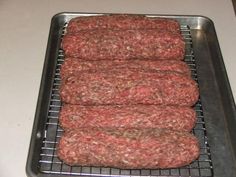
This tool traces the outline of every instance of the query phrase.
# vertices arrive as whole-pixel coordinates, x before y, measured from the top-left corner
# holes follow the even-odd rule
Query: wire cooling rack
[[[213,172],[210,149],[209,147],[202,106],[200,98],[195,107],[197,115],[197,122],[195,127],[192,132],[199,140],[200,144],[200,154],[199,158],[189,165],[180,168],[161,170],[163,169],[149,170],[125,170],[113,168],[93,167],[72,166],[68,166],[58,159],[56,152],[57,145],[60,138],[63,132],[58,123],[58,119],[59,113],[61,107],[61,103],[59,95],[60,77],[60,67],[64,60],[63,50],[59,49],[58,53],[56,69],[54,77],[53,86],[51,89],[51,94],[49,110],[47,116],[46,128],[45,129],[42,147],[41,148],[40,159],[38,163],[39,171],[43,174],[54,174],[57,176],[63,175],[74,176],[140,176],[153,176],[192,177],[213,177]],[[192,78],[198,82],[197,71],[193,49],[192,42],[191,31],[187,25],[181,25],[181,33],[183,36],[186,43],[185,62],[189,65],[192,74]],[[62,28],[65,29],[66,25]],[[63,37],[64,33],[60,36]]]

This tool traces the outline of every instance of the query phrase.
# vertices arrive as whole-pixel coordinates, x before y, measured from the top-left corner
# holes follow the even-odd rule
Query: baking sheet
[[[233,132],[235,123],[235,106],[225,70],[213,23],[210,19],[200,16],[187,16],[147,15],[153,17],[174,18],[180,22],[183,33],[189,33],[190,38],[186,39],[188,44],[192,47],[186,47],[186,60],[190,59],[194,59],[196,69],[196,78],[199,84],[201,101],[196,109],[200,111],[204,123],[198,136],[204,148],[204,163],[201,163],[201,159],[196,163],[184,168],[167,170],[145,170],[131,171],[107,168],[89,167],[79,167],[73,172],[73,168],[65,165],[56,158],[55,149],[62,132],[58,124],[57,116],[60,109],[60,100],[58,97],[58,91],[60,84],[60,79],[58,75],[60,69],[60,65],[63,61],[63,52],[60,48],[61,37],[63,33],[66,23],[73,17],[85,15],[100,15],[98,14],[74,13],[62,13],[53,17],[51,25],[41,84],[31,141],[26,169],[28,176],[48,176],[52,173],[61,176],[77,175],[112,176],[144,176],[213,176],[213,168],[214,170],[214,176],[233,176],[235,169],[234,153],[231,146],[235,146],[235,136]],[[46,154],[46,160],[41,157]]]

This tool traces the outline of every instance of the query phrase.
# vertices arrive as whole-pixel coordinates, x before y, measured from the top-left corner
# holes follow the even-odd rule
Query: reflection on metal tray
[[[214,172],[215,176],[232,176],[235,169],[235,164],[233,160],[233,153],[230,148],[232,137],[226,140],[225,133],[229,130],[224,123],[229,118],[225,114],[225,109],[222,105],[225,101],[229,101],[226,106],[230,106],[233,102],[231,93],[228,84],[226,74],[219,69],[224,67],[217,42],[213,24],[210,20],[204,17],[190,16],[170,16],[150,15],[148,16],[155,17],[173,18],[179,21],[181,25],[181,31],[186,43],[186,49],[185,60],[190,67],[192,72],[192,76],[199,84],[201,98],[195,106],[197,114],[197,123],[193,131],[198,138],[200,142],[201,153],[199,158],[188,166],[175,169],[137,170],[124,170],[112,168],[94,167],[84,167],[78,166],[72,167],[65,164],[57,158],[56,151],[56,146],[63,131],[58,124],[58,117],[61,105],[59,94],[60,78],[59,74],[61,65],[64,59],[63,52],[60,48],[61,39],[64,34],[66,25],[69,20],[74,17],[84,15],[96,15],[93,14],[61,13],[55,16],[52,21],[44,67],[41,86],[35,119],[34,128],[32,133],[31,144],[27,164],[27,172],[29,176],[46,176],[54,174],[58,176],[115,176],[177,176],[212,177]],[[224,91],[228,93],[228,100],[223,100],[218,85],[220,81],[227,86]],[[235,109],[231,109],[229,113],[235,117]],[[212,52],[217,52],[217,58],[212,58]],[[216,78],[216,72],[222,72],[220,77]],[[215,46],[209,45],[212,41]],[[215,62],[221,62],[217,66]],[[213,97],[209,96],[214,93]]]

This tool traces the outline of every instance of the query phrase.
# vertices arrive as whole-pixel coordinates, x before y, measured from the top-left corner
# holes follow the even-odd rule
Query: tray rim
[[[76,17],[77,16],[83,16],[104,15],[112,15],[119,14],[136,15],[143,15],[151,17],[171,18],[175,18],[178,17],[184,19],[195,18],[199,18],[203,19],[203,20],[208,22],[210,25],[215,26],[213,20],[210,18],[206,16],[198,14],[192,15],[174,14],[167,14],[143,13],[111,13],[107,12],[103,13],[99,12],[69,12],[65,11],[63,12],[59,12],[52,16],[51,22],[54,21],[61,16],[65,16],[72,15]],[[206,30],[208,29],[203,29]]]

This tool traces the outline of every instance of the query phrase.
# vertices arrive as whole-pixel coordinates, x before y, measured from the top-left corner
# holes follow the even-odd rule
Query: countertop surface
[[[236,81],[235,77],[236,73],[235,44],[236,46],[236,19],[231,0],[180,0],[176,1],[170,0],[74,0],[67,1],[63,0],[54,0],[48,1],[44,0],[38,1],[20,0],[22,1],[4,0],[0,2],[0,19],[1,23],[0,32],[0,78],[1,82],[0,89],[0,137],[1,141],[0,152],[0,177],[21,177],[26,176],[25,168],[31,133],[38,96],[43,65],[45,56],[51,18],[56,14],[62,12],[84,12],[119,13],[164,14],[189,15],[201,15],[209,17],[214,23],[225,65],[234,97],[236,99]]]

